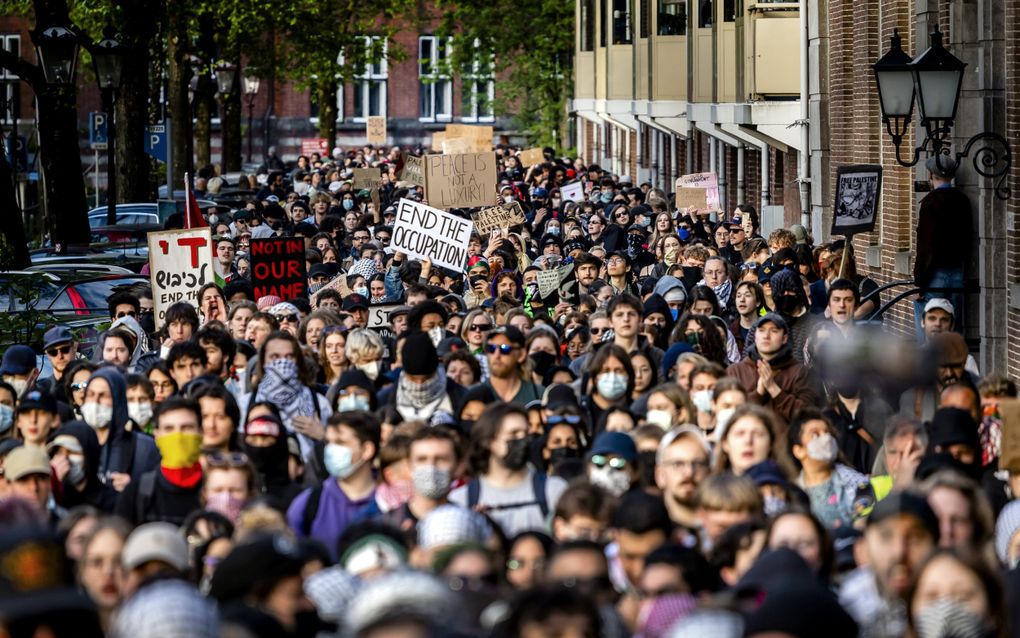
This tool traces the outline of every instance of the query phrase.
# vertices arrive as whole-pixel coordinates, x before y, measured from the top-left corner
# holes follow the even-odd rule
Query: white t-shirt
[[[484,478],[480,478],[480,487],[478,504],[490,508],[486,514],[501,527],[508,539],[522,532],[531,530],[548,531],[549,521],[560,497],[567,487],[566,481],[559,477],[547,476],[545,489],[549,515],[544,517],[533,492],[533,482],[534,470],[529,468],[526,478],[513,488],[499,488],[488,483]],[[468,486],[464,485],[451,493],[448,500],[459,506],[468,507]],[[500,507],[519,504],[519,507]]]

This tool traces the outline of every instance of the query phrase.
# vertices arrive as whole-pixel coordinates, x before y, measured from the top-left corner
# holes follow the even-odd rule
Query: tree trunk
[[[195,119],[195,127],[194,136],[196,168],[201,170],[211,165],[211,130],[212,108],[214,102],[215,83],[208,73],[203,73],[199,78],[198,84],[194,96],[193,104]]]
[[[0,270],[17,270],[24,269],[30,266],[30,261],[21,210],[18,206],[16,197],[13,167],[7,162],[7,153],[0,153],[0,211],[5,211],[0,226],[0,230],[7,245],[0,250]]]
[[[241,121],[242,106],[241,101],[241,84],[240,65],[235,61],[234,81],[232,90],[221,102],[222,160],[222,173],[241,171],[242,140]]]
[[[44,176],[46,208],[52,220],[51,233],[54,244],[65,248],[70,245],[81,245],[90,243],[91,234],[87,218],[87,207],[78,140],[76,100],[76,88],[72,86],[48,86],[36,92],[41,161]]]
[[[134,50],[125,57],[122,83],[117,95],[115,106],[116,114],[116,161],[118,202],[138,202],[149,201],[152,196],[152,186],[150,178],[151,163],[145,153],[144,146],[148,116],[148,60],[147,45]],[[146,49],[145,54],[139,53],[139,49]]]
[[[172,121],[171,135],[174,190],[182,189],[184,173],[191,172],[192,159],[191,150],[192,125],[188,89],[191,73],[187,60],[188,39],[187,22],[183,13],[184,3],[168,2],[167,47],[168,66],[167,95],[168,113]]]
[[[319,108],[319,135],[327,140],[327,153],[331,152],[332,147],[336,145],[337,125],[337,103],[336,96],[338,88],[336,79],[320,79],[315,86]]]

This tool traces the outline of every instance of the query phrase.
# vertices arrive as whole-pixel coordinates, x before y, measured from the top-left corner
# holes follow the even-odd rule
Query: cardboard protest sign
[[[479,140],[483,140],[491,146],[494,133],[493,126],[481,125],[451,124],[447,124],[445,128],[445,133],[447,138],[463,138]]]
[[[554,292],[558,291],[559,287],[572,273],[574,268],[573,264],[567,264],[554,269],[546,270],[539,272],[537,278],[539,289],[539,294],[544,298]]]
[[[432,132],[430,147],[432,151],[437,152],[442,152],[443,149],[442,146],[447,137],[447,132]]]
[[[465,208],[496,205],[496,161],[494,152],[453,155],[426,155],[425,160],[425,184],[426,198],[430,205],[445,209],[452,208]]]
[[[424,158],[415,156],[407,155],[405,161],[401,179],[413,185],[425,187]]]
[[[174,303],[185,301],[198,308],[200,304],[196,294],[203,285],[214,281],[213,252],[210,227],[204,228],[163,231],[147,233],[150,274],[156,329],[162,328],[167,308]]]
[[[706,191],[706,208],[713,210],[718,209],[720,204],[719,193],[718,178],[715,172],[706,172],[685,175],[678,177],[675,185],[678,192],[682,188],[704,188]]]
[[[387,120],[386,116],[369,116],[366,120],[366,139],[369,144],[387,144]]]
[[[519,153],[518,156],[519,160],[524,167],[528,167],[543,163],[545,160],[543,148],[530,148]]]
[[[359,190],[364,189],[371,190],[379,188],[382,183],[380,168],[353,168],[353,181],[352,185],[355,190]]]
[[[1001,421],[1001,447],[999,465],[1001,469],[1016,472],[1020,471],[1020,400],[1012,399],[999,399],[998,404],[998,410]]]
[[[347,276],[345,272],[341,274],[321,287],[321,288],[311,295],[310,302],[313,308],[317,308],[319,295],[324,291],[328,289],[336,290],[342,297],[346,297],[352,292],[347,284]]]
[[[508,204],[503,204],[483,209],[471,215],[477,232],[481,235],[486,235],[497,229],[509,228],[516,225],[524,223],[526,219],[523,210],[517,201],[513,201]]]
[[[270,237],[251,240],[250,248],[251,256],[251,275],[255,301],[270,295],[279,297],[284,300],[300,297],[307,297],[307,281],[304,240],[300,237]]]
[[[681,187],[676,192],[676,208],[679,209],[693,208],[704,209],[708,208],[707,189],[703,188]]]
[[[579,203],[584,201],[584,186],[582,182],[574,182],[560,187],[561,197],[563,201],[570,201]]]
[[[435,208],[406,199],[401,199],[397,207],[397,213],[390,245],[387,252],[402,252],[410,258],[429,258],[435,266],[448,268],[457,272],[463,271],[468,257],[468,243],[473,225],[470,221]]]
[[[367,327],[373,329],[390,327],[391,323],[389,318],[390,312],[399,307],[399,304],[389,304],[385,305],[370,305]]]
[[[322,156],[327,156],[329,151],[328,146],[328,140],[325,138],[300,138],[301,155],[309,156],[314,153],[318,153]]]
[[[443,154],[452,155],[470,153],[475,150],[474,140],[467,138],[451,138],[447,137],[441,144]]]

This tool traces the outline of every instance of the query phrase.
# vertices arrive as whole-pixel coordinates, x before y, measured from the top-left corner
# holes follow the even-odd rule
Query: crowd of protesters
[[[422,190],[401,181],[402,151],[366,148],[284,164],[272,161],[247,207],[208,216],[225,285],[198,290],[197,305],[174,303],[156,331],[151,289],[121,289],[108,299],[110,323],[91,352],[63,325],[44,332],[41,357],[27,344],[7,348],[0,369],[0,634],[14,636],[340,636],[382,638],[458,636],[541,637],[831,636],[1002,637],[1015,632],[1020,558],[1020,460],[1004,439],[999,403],[1017,395],[1012,380],[978,371],[948,297],[924,298],[918,341],[887,335],[874,313],[881,305],[877,283],[857,273],[853,247],[840,241],[818,245],[802,226],[762,233],[757,212],[744,203],[731,210],[675,209],[673,194],[549,152],[542,164],[523,168],[513,149],[497,147],[499,199],[520,202],[527,222],[470,239],[468,261],[457,271],[388,251],[398,200],[426,201]],[[304,237],[310,298],[254,298],[248,250],[253,237]],[[380,193],[352,190],[353,167],[381,167]],[[555,290],[540,290],[539,273],[553,268],[565,273]],[[199,195],[216,195],[223,179],[206,175],[195,184]],[[583,183],[584,201],[564,201],[561,186]],[[386,306],[386,324],[368,327],[373,306]]]

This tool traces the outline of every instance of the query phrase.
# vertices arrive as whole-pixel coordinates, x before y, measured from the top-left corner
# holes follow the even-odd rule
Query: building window
[[[354,78],[354,120],[363,121],[369,116],[383,116],[387,114],[387,81],[388,77],[387,48],[388,44],[385,38],[375,36],[362,38],[366,49],[364,66]]]
[[[0,103],[3,107],[0,117],[0,123],[11,125],[20,113],[19,94],[18,88],[21,81],[17,75],[3,68],[0,68]],[[9,35],[0,35],[0,47],[14,55],[20,59],[21,37],[18,33]]]
[[[735,22],[735,12],[736,8],[735,4],[735,0],[723,0],[723,22]]]
[[[632,28],[630,0],[613,0],[613,44],[632,44]]]
[[[580,23],[581,23],[579,47],[580,51],[594,51],[595,29],[595,0],[581,0],[580,5]]]
[[[711,28],[713,23],[713,0],[697,0],[699,3],[698,24],[699,28]]]
[[[423,121],[449,121],[452,117],[452,82],[447,62],[450,52],[450,40],[431,36],[419,36],[419,119]]]
[[[651,26],[650,5],[650,0],[638,0],[640,8],[640,38],[649,38]]]
[[[311,88],[309,92],[309,120],[314,125],[318,125],[320,113],[319,97],[317,88],[316,77],[312,76]],[[338,83],[335,99],[336,105],[336,122],[339,123],[343,121],[344,115],[344,86]]]
[[[662,36],[671,35],[686,35],[687,19],[687,0],[658,0],[657,34]]]
[[[610,22],[608,12],[608,0],[600,0],[600,17],[601,21],[600,40],[600,47],[607,47],[607,34],[609,30],[609,26]]]
[[[490,52],[483,51],[476,39],[474,59],[466,67],[462,76],[462,121],[494,121],[493,103],[494,99],[494,55]]]

